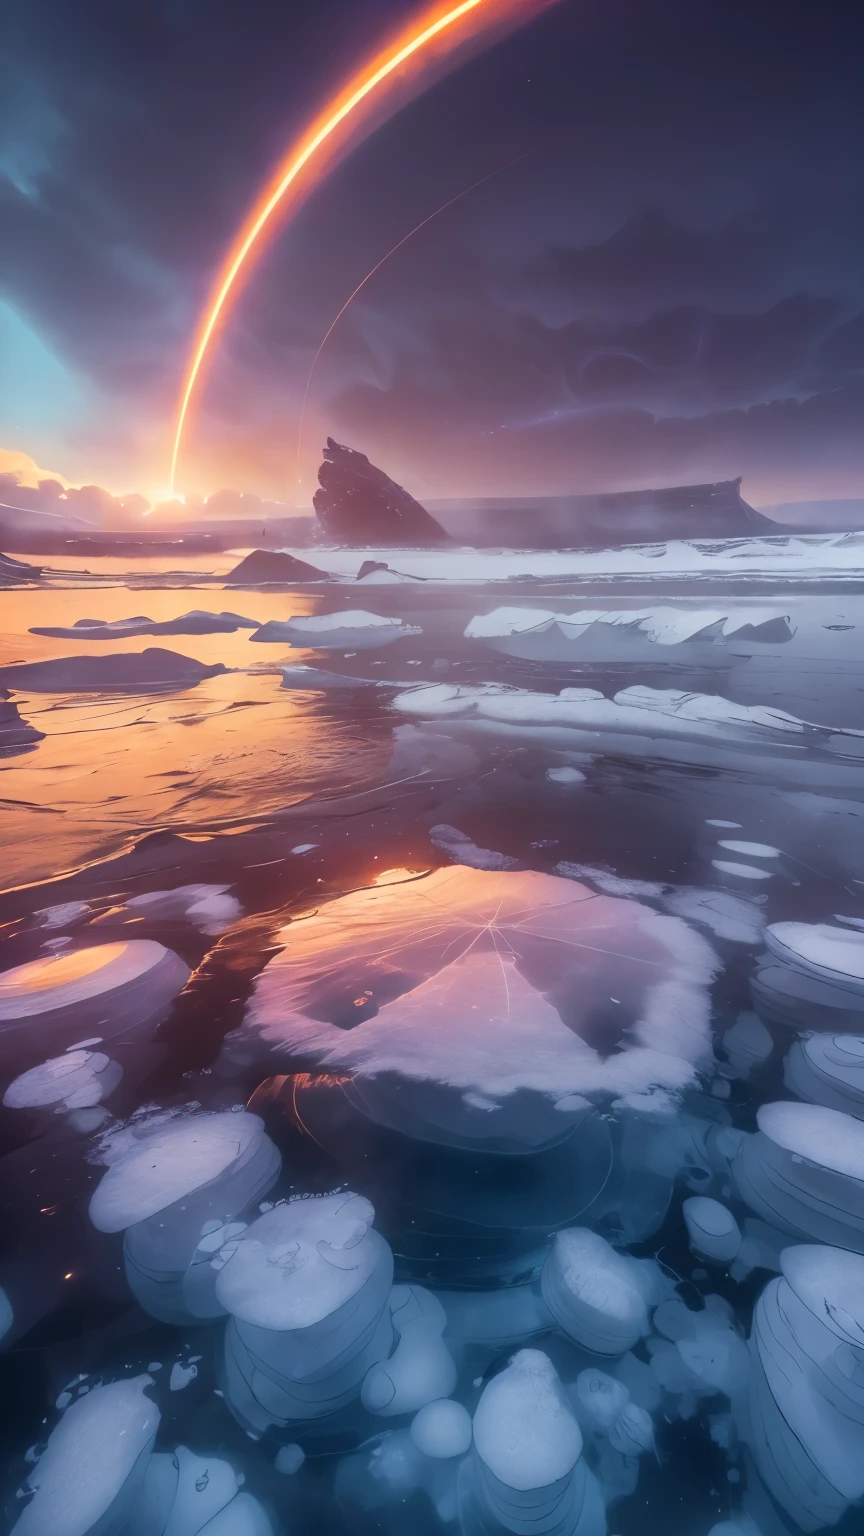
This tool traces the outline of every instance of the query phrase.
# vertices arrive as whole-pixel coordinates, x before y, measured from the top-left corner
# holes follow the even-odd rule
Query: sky
[[[864,97],[864,11],[845,0],[655,0],[561,0],[527,27],[473,58],[379,128],[324,182],[258,261],[216,350],[185,441],[177,485],[191,497],[229,487],[308,507],[326,434],[362,450],[420,498],[556,494],[744,477],[743,492],[754,505],[864,495]],[[419,8],[396,0],[31,0],[5,10],[0,104],[0,470],[31,459],[68,480],[157,498],[167,482],[175,405],[196,322],[220,261],[260,186],[300,130],[371,48]],[[313,378],[298,460],[298,418],[311,363],[331,320],[362,277],[419,222],[489,172],[498,172],[416,232],[374,275],[334,330]]]

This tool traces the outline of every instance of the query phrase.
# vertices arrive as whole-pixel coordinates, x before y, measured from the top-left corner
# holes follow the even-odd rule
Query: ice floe
[[[765,931],[766,955],[762,957],[751,987],[758,1011],[767,1017],[801,1028],[855,1029],[864,1016],[864,932],[834,925],[785,922],[771,925]]]
[[[249,637],[251,641],[267,643],[286,643],[292,646],[319,649],[359,650],[379,647],[405,637],[421,634],[423,630],[398,618],[378,615],[362,610],[347,610],[307,617],[297,616],[284,621],[272,620],[260,627]]]
[[[174,952],[153,941],[139,940],[106,944],[49,955],[0,974],[0,1054],[19,1053],[37,1032],[41,1049],[61,1048],[96,1032],[110,1042],[138,1035],[164,1018],[170,1004],[189,978],[189,969]]]
[[[66,657],[44,661],[11,665],[0,669],[0,687],[47,693],[175,691],[193,687],[206,679],[225,673],[228,669],[223,663],[206,664],[166,649],[151,647],[138,652]]]
[[[717,964],[709,945],[679,920],[656,913],[638,903],[594,895],[578,884],[535,872],[490,873],[460,866],[338,897],[281,932],[283,948],[258,977],[242,1030],[225,1044],[247,1058],[256,1040],[269,1063],[277,1053],[351,1073],[350,1091],[365,1114],[416,1135],[463,1144],[509,1137],[513,1147],[556,1139],[586,1114],[585,1093],[635,1094],[655,1086],[678,1088],[692,1081],[708,1050],[707,985]]]
[[[3,1104],[11,1108],[56,1107],[59,1112],[96,1106],[117,1087],[122,1078],[122,1068],[102,1053],[85,1050],[75,1050],[49,1060],[15,1078],[4,1093]]]
[[[132,1125],[109,1140],[105,1154],[112,1160],[90,1202],[90,1219],[101,1232],[125,1232],[124,1261],[129,1286],[144,1309],[162,1320],[179,1323],[222,1314],[223,1307],[215,1301],[217,1276],[212,1266],[213,1255],[246,1228],[236,1218],[269,1191],[278,1176],[281,1159],[257,1115],[229,1111],[176,1116],[153,1127]]]
[[[838,1522],[850,1504],[864,1497],[864,1382],[860,1362],[864,1336],[864,1257],[830,1247],[803,1245],[786,1248],[781,1257],[782,1276],[769,1282],[755,1306],[750,1344],[753,1365],[746,1413],[741,1426],[760,1476],[772,1497],[799,1529],[809,1532]]]
[[[518,867],[518,860],[489,849],[479,847],[468,836],[457,828],[446,824],[436,824],[429,829],[429,839],[455,862],[475,868],[489,870],[506,870]]]
[[[183,918],[204,933],[212,936],[221,933],[242,914],[242,909],[237,899],[229,894],[230,886],[223,884],[190,884],[162,890],[156,890],[128,898],[122,905],[112,908],[97,919],[97,926],[109,926],[113,923],[147,919],[159,921]]]
[[[717,937],[738,943],[753,944],[760,941],[766,921],[758,903],[730,892],[676,884],[629,879],[597,866],[561,860],[555,867],[556,873],[564,877],[587,880],[599,890],[611,896],[630,897],[657,905],[665,912],[707,929]]]
[[[172,620],[155,621],[145,615],[111,621],[84,618],[69,626],[34,626],[28,632],[50,637],[101,641],[145,635],[204,635],[214,633],[232,633],[239,629],[257,629],[260,622],[229,611],[215,613],[204,610],[193,610]]]
[[[564,688],[558,695],[491,683],[474,686],[442,683],[421,686],[396,694],[391,706],[401,714],[436,721],[436,728],[504,736],[511,742],[529,741],[553,746],[675,759],[715,766],[741,762],[741,755],[769,755],[775,772],[785,759],[794,761],[818,750],[832,757],[832,767],[838,768],[841,754],[850,756],[849,773],[860,779],[859,761],[864,749],[864,733],[817,726],[771,706],[739,704],[721,696],[634,685],[608,698],[594,688]]]
[[[347,1192],[335,1195],[293,1200],[269,1210],[219,1253],[216,1293],[221,1306],[231,1314],[225,1334],[223,1380],[226,1401],[242,1426],[256,1433],[327,1415],[358,1399],[366,1372],[389,1357],[394,1339],[389,1302],[394,1264],[389,1246],[373,1228],[374,1210],[369,1201]]]
[[[755,646],[791,640],[790,618],[773,608],[726,610],[664,607],[626,610],[583,609],[567,614],[541,609],[500,606],[488,614],[474,616],[465,629],[465,638],[479,640],[507,655],[535,661],[631,662],[651,661],[653,651],[669,652],[662,660],[676,664],[729,667],[749,654]]]
[[[733,1182],[745,1203],[766,1222],[800,1241],[817,1240],[864,1253],[864,1124],[854,1117],[824,1106],[805,1103],[779,1102],[762,1105],[757,1113],[758,1132],[742,1135],[732,1167]]]

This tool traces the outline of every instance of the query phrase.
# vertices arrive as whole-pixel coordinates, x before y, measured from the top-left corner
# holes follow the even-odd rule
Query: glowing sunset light
[[[410,93],[433,81],[436,66],[454,65],[463,46],[529,21],[555,0],[463,0],[458,4],[437,5],[359,69],[294,144],[253,205],[224,260],[198,326],[187,367],[177,413],[169,480],[173,492],[180,449],[192,399],[210,345],[230,311],[229,299],[238,297],[237,279],[249,260],[277,209],[284,214],[296,210],[338,160],[409,98]]]

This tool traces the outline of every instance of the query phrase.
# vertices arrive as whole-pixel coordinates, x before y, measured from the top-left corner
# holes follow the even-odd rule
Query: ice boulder
[[[800,1241],[817,1240],[864,1253],[864,1122],[833,1109],[814,1104],[781,1102],[762,1105],[757,1114],[758,1132],[742,1137],[732,1167],[732,1178],[742,1199],[763,1220]]]
[[[748,1405],[740,1425],[767,1490],[800,1530],[809,1532],[839,1522],[849,1505],[864,1498],[864,1257],[830,1247],[803,1245],[787,1248],[781,1258],[782,1276],[768,1283],[755,1306],[750,1343],[753,1364]]]
[[[255,1434],[328,1415],[358,1399],[368,1371],[391,1354],[394,1333],[389,1304],[394,1262],[389,1246],[373,1228],[374,1210],[368,1201],[349,1192],[295,1200],[275,1206],[216,1254],[218,1302],[231,1316],[226,1331],[222,1380],[226,1401],[241,1424]]]
[[[797,1040],[788,1052],[784,1065],[784,1080],[788,1088],[799,1098],[853,1115],[864,1120],[864,1035],[834,1034],[813,1034]]]
[[[450,1399],[437,1399],[429,1402],[419,1410],[412,1421],[410,1428],[411,1437],[417,1447],[424,1455],[437,1459],[447,1459],[465,1454],[471,1446],[473,1432],[471,1416],[463,1405]]]
[[[232,1111],[178,1116],[152,1128],[130,1129],[113,1138],[109,1153],[113,1160],[90,1201],[90,1218],[100,1232],[125,1232],[124,1256],[127,1279],[136,1298],[145,1311],[164,1321],[180,1324],[222,1315],[223,1309],[216,1301],[216,1276],[211,1262],[216,1250],[244,1228],[235,1219],[269,1190],[279,1175],[281,1159],[257,1115]]]
[[[463,1464],[459,1494],[462,1528],[466,1533],[507,1531],[531,1536],[605,1536],[606,1522],[601,1491],[583,1456],[583,1442],[578,1423],[550,1359],[538,1350],[522,1349],[484,1389],[473,1418],[474,1452]]]
[[[40,1050],[58,1048],[94,1036],[117,1042],[140,1036],[164,1018],[171,1002],[187,982],[191,971],[174,952],[155,942],[139,940],[100,945],[49,955],[0,973],[0,1053],[17,1061],[32,1039],[38,1038]]]
[[[18,1536],[120,1536],[139,1504],[150,1456],[160,1419],[159,1409],[144,1391],[152,1382],[151,1376],[144,1375],[95,1388],[72,1404],[51,1434],[46,1448],[26,1479],[34,1494],[13,1528]]]
[[[691,1247],[697,1255],[718,1263],[731,1263],[738,1255],[743,1239],[739,1225],[731,1211],[724,1205],[716,1200],[700,1196],[694,1196],[684,1200],[682,1210]]]
[[[459,866],[370,887],[321,905],[313,915],[282,930],[283,948],[258,977],[242,1029],[226,1046],[270,1064],[303,1060],[351,1077],[345,1091],[361,1113],[419,1139],[513,1151],[557,1142],[590,1111],[589,1094],[641,1093],[654,1087],[677,1089],[693,1081],[709,1050],[707,987],[717,962],[708,944],[678,919],[655,913],[637,902],[596,895],[577,883],[536,872],[493,872]]]
[[[572,1228],[558,1233],[541,1275],[543,1299],[561,1329],[582,1347],[599,1354],[620,1355],[631,1349],[650,1330],[644,1273],[637,1260],[616,1251],[602,1236],[584,1228]]]
[[[285,643],[297,647],[351,651],[381,647],[405,637],[421,634],[423,630],[398,618],[378,615],[362,610],[346,610],[306,617],[298,616],[284,621],[272,620],[260,627],[249,637],[251,641],[267,643]]]
[[[51,1059],[17,1077],[8,1087],[2,1103],[11,1109],[50,1108],[62,1112],[95,1106],[112,1093],[122,1079],[122,1068],[103,1053],[80,1049]]]
[[[789,617],[769,608],[729,611],[683,607],[621,610],[578,610],[570,614],[516,607],[500,607],[487,614],[473,617],[466,628],[464,637],[481,641],[504,654],[534,661],[567,662],[650,662],[655,656],[659,664],[690,665],[702,668],[731,666],[765,643],[781,643],[792,639]]]
[[[361,1399],[367,1410],[384,1418],[418,1410],[426,1404],[449,1396],[455,1386],[457,1373],[453,1358],[442,1337],[447,1321],[443,1307],[431,1292],[418,1286],[398,1285],[391,1290],[389,1301],[390,1312],[397,1343],[392,1356],[371,1367],[362,1384]]]

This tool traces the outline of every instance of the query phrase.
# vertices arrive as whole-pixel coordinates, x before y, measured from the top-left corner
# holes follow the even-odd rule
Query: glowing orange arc
[[[402,39],[351,82],[328,107],[305,137],[294,147],[252,209],[230,249],[197,332],[179,404],[171,462],[170,483],[173,494],[179,454],[189,407],[205,358],[240,270],[286,193],[335,134],[368,98],[404,65],[470,13],[485,5],[496,21],[513,12],[538,11],[551,0],[463,0],[426,20],[419,31]]]

